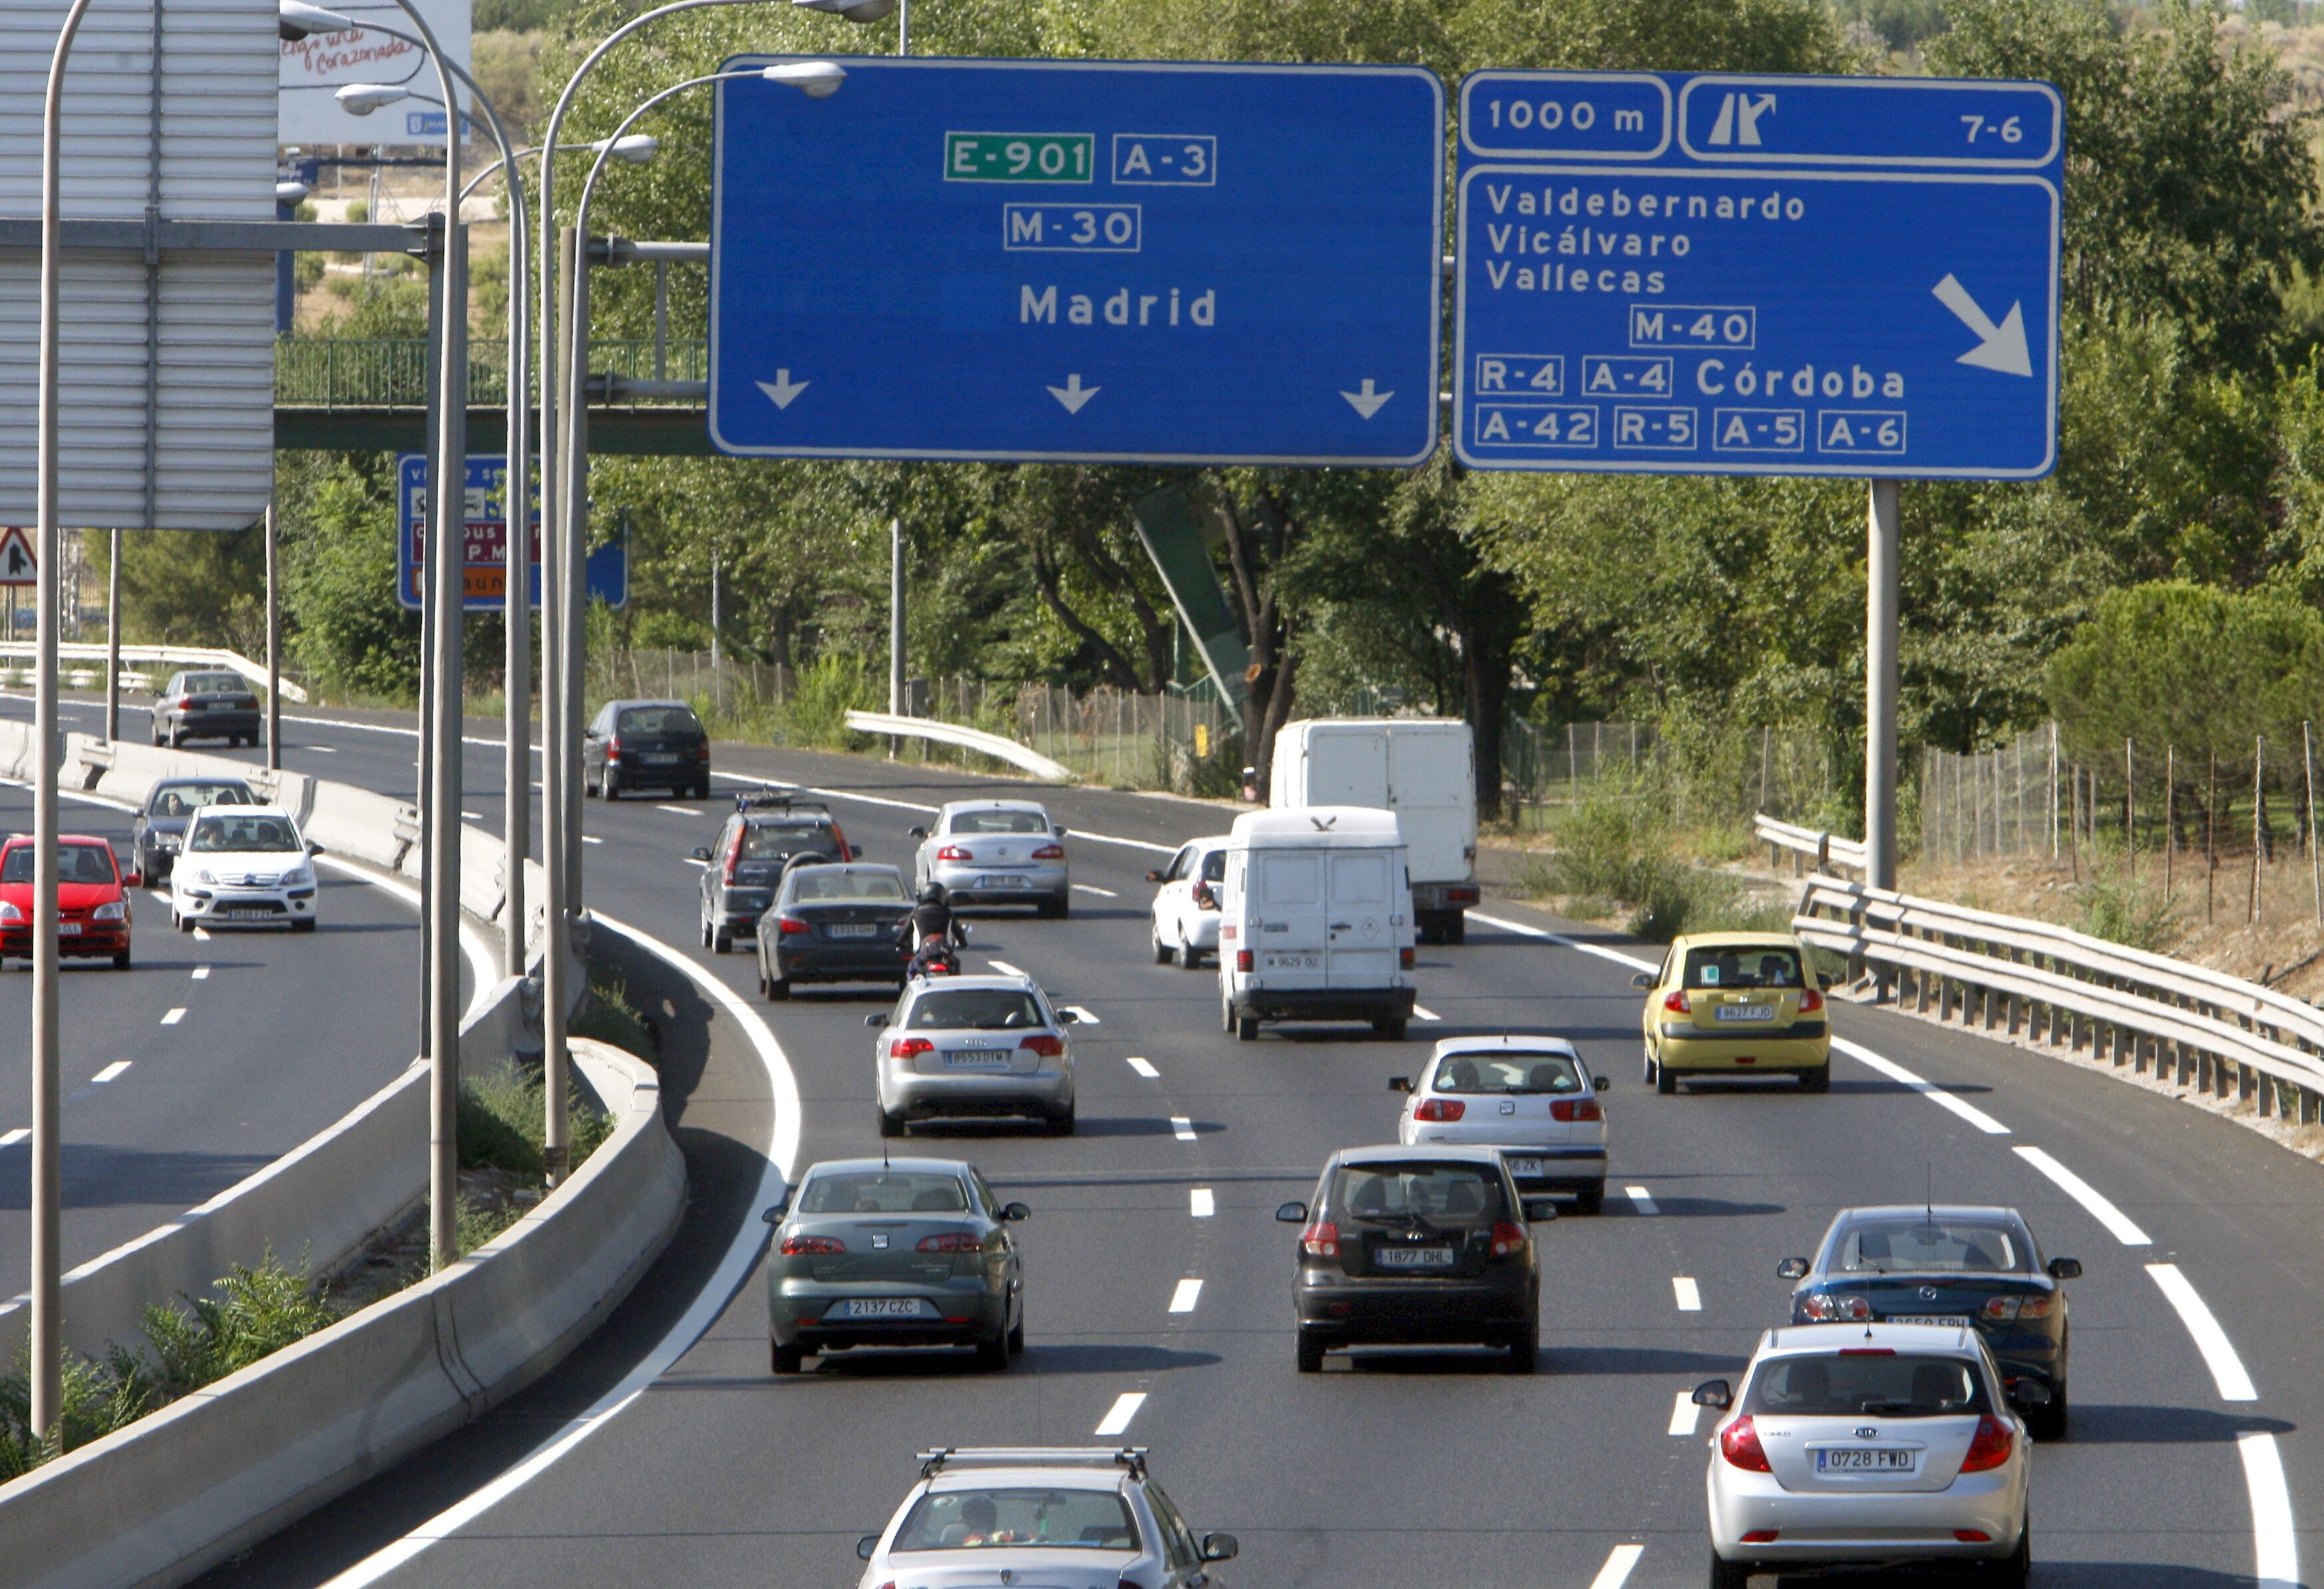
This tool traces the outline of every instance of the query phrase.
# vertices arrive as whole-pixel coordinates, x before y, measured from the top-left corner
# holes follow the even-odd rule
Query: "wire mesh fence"
[[[1745,820],[1755,810],[1803,821],[1826,818],[1840,791],[1826,742],[1814,733],[1766,728],[1671,734],[1642,721],[1577,721],[1544,726],[1512,717],[1503,724],[1501,759],[1506,809],[1513,823],[1527,830],[1553,825],[1559,813],[1594,798],[1619,797],[1651,805],[1658,815],[1683,826]]]

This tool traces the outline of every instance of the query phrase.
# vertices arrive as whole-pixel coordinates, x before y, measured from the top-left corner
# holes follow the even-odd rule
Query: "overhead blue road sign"
[[[2017,479],[2043,476],[2055,465],[2061,103],[2046,83],[1485,71],[1463,82],[1453,391],[1456,452],[1480,469]]]
[[[709,436],[720,450],[740,455],[1077,461],[1413,464],[1435,445],[1443,236],[1443,102],[1438,79],[1419,69],[847,58],[845,85],[825,101],[750,78],[720,84],[714,173]]]
[[[465,519],[464,611],[501,611],[505,604],[508,531],[505,499],[507,467],[505,455],[469,455],[466,459]],[[397,596],[405,610],[420,611],[425,567],[428,496],[427,456],[423,454],[398,455]],[[591,551],[585,565],[588,600],[624,608],[629,595],[626,538]],[[539,611],[540,597],[539,500],[536,487],[530,513],[530,590],[533,610]]]

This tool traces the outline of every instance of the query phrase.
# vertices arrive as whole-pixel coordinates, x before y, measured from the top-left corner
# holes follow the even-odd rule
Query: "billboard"
[[[440,144],[445,137],[446,113],[437,106],[405,101],[359,117],[348,112],[333,96],[337,87],[356,82],[410,87],[416,93],[437,97],[440,92],[434,67],[420,49],[374,32],[361,31],[281,42],[279,141],[290,144]],[[447,55],[464,68],[471,66],[471,0],[414,0]],[[360,22],[369,19],[413,33],[409,18],[393,0],[357,0],[330,8]]]

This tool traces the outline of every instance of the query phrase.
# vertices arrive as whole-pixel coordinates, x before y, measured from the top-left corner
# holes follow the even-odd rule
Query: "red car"
[[[111,844],[102,838],[64,834],[59,838],[59,927],[60,952],[66,957],[110,957],[116,969],[131,967],[131,908],[126,890],[141,885],[138,874],[121,875]],[[0,957],[31,958],[34,855],[33,839],[21,835],[10,837],[0,850]]]

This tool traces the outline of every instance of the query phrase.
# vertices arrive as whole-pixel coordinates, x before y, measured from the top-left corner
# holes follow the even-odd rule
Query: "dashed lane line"
[[[1078,883],[1074,883],[1069,886],[1074,891],[1085,893],[1108,899],[1120,898],[1119,894],[1115,891],[1094,886]]]
[[[654,809],[668,813],[691,817],[697,817],[705,814],[703,810],[693,807],[663,803],[656,803]]]
[[[1694,1312],[1702,1312],[1702,1298],[1697,1281],[1690,1277],[1679,1276],[1672,1279],[1677,1310]]]
[[[2252,1506],[2255,1538],[2255,1577],[2263,1589],[2292,1589],[2301,1583],[2296,1535],[2287,1483],[2274,1434],[2247,1431],[2237,1437],[2238,1451],[2244,1465]]]
[[[1983,1133],[1997,1135],[2012,1134],[2009,1127],[1909,1070],[1851,1041],[1836,1037],[1831,1039],[1831,1048],[1847,1054],[1952,1113]]]
[[[1590,1589],[1622,1589],[1643,1554],[1644,1545],[1632,1543],[1616,1546],[1591,1584]]]
[[[2116,1206],[2047,1153],[2036,1147],[2019,1145],[2013,1151],[2070,1196],[2125,1245],[2152,1245],[2149,1235],[2122,1213]]]
[[[1625,1194],[1629,1199],[1636,1213],[1642,1216],[1659,1216],[1661,1209],[1646,1187],[1632,1185],[1624,1187]]]
[[[1215,1203],[1213,1189],[1199,1187],[1190,1189],[1190,1213],[1192,1217],[1205,1218],[1213,1217],[1215,1212]]]
[[[1667,1433],[1674,1437],[1692,1437],[1697,1431],[1701,1409],[1692,1400],[1692,1390],[1682,1390],[1675,1393],[1672,1412],[1667,1426]]]
[[[1125,1431],[1148,1398],[1146,1392],[1121,1392],[1093,1432],[1099,1437],[1118,1436]]]
[[[189,1011],[185,1006],[172,1007],[161,1019],[160,1024],[166,1026],[179,1024]]]
[[[1103,1024],[1100,1018],[1084,1006],[1074,1005],[1065,1005],[1058,1007],[1062,1010],[1073,1014],[1080,1024],[1093,1025]]]
[[[130,1070],[133,1062],[128,1061],[116,1061],[104,1067],[91,1078],[92,1084],[102,1084],[113,1081]]]
[[[2248,1401],[2257,1400],[2255,1389],[2236,1352],[2211,1310],[2175,1263],[2152,1263],[2144,1266],[2180,1317],[2212,1374],[2222,1401]]]
[[[997,959],[993,959],[988,962],[992,969],[1006,975],[1023,976],[1028,974],[1011,963]]]
[[[208,965],[196,967],[190,973],[190,979],[197,980],[204,980],[208,979],[211,974],[212,968]]]
[[[1170,1120],[1174,1134],[1178,1141],[1192,1142],[1197,1139],[1190,1117],[1173,1116]]]
[[[1127,1056],[1126,1062],[1138,1075],[1148,1079],[1159,1079],[1159,1070],[1147,1060],[1139,1056]]]
[[[937,806],[862,794],[857,792],[825,788],[725,772],[715,772],[713,776],[764,788],[788,789],[825,798],[850,801],[930,814],[938,810]],[[1184,846],[1160,843],[1074,829],[1072,838],[1140,850],[1156,854],[1175,855]]]
[[[1433,1023],[1441,1022],[1442,1017],[1434,1012],[1415,1004],[1412,1013],[1415,1018],[1424,1022]]]
[[[1176,1284],[1168,1307],[1168,1311],[1173,1314],[1190,1314],[1195,1309],[1204,1283],[1200,1278],[1182,1278]]]
[[[604,841],[601,837],[584,834],[581,841],[586,845],[602,845]]]

